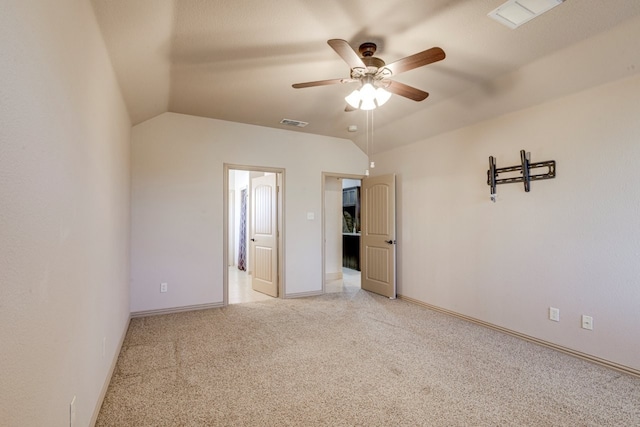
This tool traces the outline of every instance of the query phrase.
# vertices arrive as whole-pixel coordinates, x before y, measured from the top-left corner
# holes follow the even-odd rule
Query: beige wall
[[[377,174],[398,173],[398,257],[399,293],[411,298],[639,370],[640,366],[640,199],[638,168],[640,156],[640,76],[632,77],[565,97],[375,156]],[[490,203],[486,176],[489,155],[496,156],[498,168],[519,164],[519,149],[530,150],[532,161],[557,160],[557,179],[531,183],[531,193],[525,193],[521,184],[505,184],[497,187],[498,203]],[[594,316],[594,331],[581,330],[581,314]],[[559,307],[561,321],[557,323],[548,320],[548,306]]]
[[[325,280],[328,281],[342,278],[342,182],[343,180],[334,176],[325,176],[324,195],[325,247]]]
[[[134,127],[132,135],[132,229],[131,312],[168,309],[196,305],[221,303],[223,299],[223,190],[223,164],[229,164],[285,168],[285,252],[286,296],[293,296],[322,290],[322,172],[359,174],[367,167],[367,157],[351,141],[171,113],[166,113]],[[169,292],[160,294],[159,287],[162,282],[168,282]],[[308,220],[307,213],[313,213],[316,219]]]
[[[233,200],[229,198],[229,206],[233,204],[234,218],[229,217],[229,226],[232,230],[231,235],[233,249],[228,258],[232,261],[232,265],[237,265],[240,245],[240,223],[242,197],[242,190],[245,189],[247,193],[247,204],[250,200],[249,196],[249,178],[250,172],[242,170],[232,170],[229,174],[229,187],[234,190]],[[246,229],[245,244],[248,247],[245,255],[245,260],[248,264],[250,253],[247,240],[250,230],[249,205],[247,205]],[[245,264],[246,268],[249,265]]]
[[[0,202],[0,424],[4,426],[69,426],[71,399],[76,396],[76,426],[89,426],[129,319],[128,267],[129,251],[129,150],[130,123],[90,3],[67,0],[53,1],[3,1],[0,15]]]
[[[363,153],[348,141],[167,113],[134,127],[131,263],[129,268],[129,153],[130,123],[89,2],[74,1],[38,2],[11,0],[4,3],[0,15],[0,319],[0,425],[68,425],[70,399],[77,397],[77,425],[89,425],[124,333],[129,315],[129,274],[132,312],[222,302],[222,193],[223,163],[286,168],[286,271],[288,295],[321,291],[321,200],[322,172],[362,174],[368,163]],[[565,97],[376,156],[376,173],[397,173],[399,190],[399,292],[406,296],[640,370],[640,286],[640,193],[635,162],[640,159],[640,79],[636,77],[570,95],[568,87],[529,87],[528,92],[515,92],[514,99],[551,93]],[[520,148],[531,151],[533,160],[558,160],[558,179],[533,183],[531,194],[515,184],[498,187],[499,202],[491,205],[485,180],[488,155],[498,156],[498,167],[517,163]],[[621,54],[622,61],[599,60],[599,67],[617,66],[621,77],[636,67]],[[580,62],[566,55],[561,69],[579,76]],[[593,332],[579,329],[580,314],[594,316]],[[561,309],[561,323],[547,321],[547,308],[552,305]],[[600,50],[584,44],[586,58],[596,51],[614,54],[605,38]],[[545,61],[530,71],[554,73]],[[167,295],[158,293],[162,281],[170,283]]]

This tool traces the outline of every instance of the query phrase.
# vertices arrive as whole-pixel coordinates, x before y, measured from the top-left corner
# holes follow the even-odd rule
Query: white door
[[[251,207],[252,213],[252,236],[251,241],[252,245],[253,261],[252,288],[256,291],[278,298],[278,255],[277,244],[278,240],[277,217],[277,186],[275,174],[269,174],[262,177],[252,179]]]
[[[386,175],[377,177],[366,178],[362,180],[361,201],[361,283],[362,289],[392,298],[396,298],[396,239],[395,216],[395,175]]]

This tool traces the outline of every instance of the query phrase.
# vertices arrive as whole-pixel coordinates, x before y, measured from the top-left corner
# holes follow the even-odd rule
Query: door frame
[[[239,170],[251,172],[256,172],[275,173],[277,176],[277,185],[279,188],[277,200],[278,206],[278,225],[279,231],[278,244],[278,298],[284,298],[286,289],[285,270],[284,244],[285,240],[285,185],[286,181],[285,176],[285,169],[263,166],[255,166],[223,163],[223,249],[223,288],[223,306],[228,306],[229,286],[228,268],[229,256],[228,250],[229,244],[229,172],[232,170]]]
[[[327,178],[357,179],[362,181],[366,176],[362,175],[339,173],[322,172],[322,211],[322,279],[322,294],[326,293],[326,228],[326,193],[325,184]]]

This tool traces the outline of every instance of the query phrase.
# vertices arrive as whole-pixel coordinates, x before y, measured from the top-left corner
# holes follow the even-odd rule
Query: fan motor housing
[[[375,43],[371,42],[364,42],[366,43],[362,43],[359,47],[359,52],[362,57],[370,57],[374,55],[377,49],[377,45]]]
[[[385,66],[385,62],[381,59],[373,56],[377,49],[377,45],[372,42],[365,42],[360,45],[358,50],[360,54],[362,62],[364,63],[367,68],[364,74],[375,74],[380,69]]]
[[[385,62],[381,59],[376,57],[370,56],[368,57],[363,57],[362,60],[364,64],[368,67],[374,67],[378,69],[383,67],[385,66]]]

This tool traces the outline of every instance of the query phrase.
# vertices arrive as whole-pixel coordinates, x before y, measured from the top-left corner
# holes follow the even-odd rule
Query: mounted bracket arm
[[[555,178],[556,174],[556,164],[554,160],[534,163],[530,163],[530,153],[526,153],[525,150],[520,150],[521,164],[516,166],[496,168],[496,159],[492,156],[489,157],[489,169],[487,172],[487,184],[491,189],[491,201],[496,202],[496,185],[501,184],[523,182],[525,192],[530,192],[530,182],[534,180],[541,180]],[[519,172],[523,176],[499,178],[499,174],[508,172]],[[531,174],[531,169],[547,168],[546,173]]]

